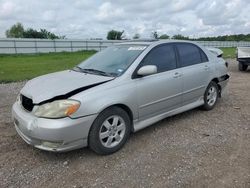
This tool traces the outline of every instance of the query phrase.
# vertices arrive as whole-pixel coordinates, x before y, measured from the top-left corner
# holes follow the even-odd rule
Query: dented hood
[[[68,95],[67,94],[73,91],[81,92],[82,91],[86,88],[90,88],[92,86],[96,86],[97,84],[105,82],[114,79],[113,77],[109,77],[98,75],[90,74],[68,70],[64,71],[53,73],[38,77],[27,82],[25,86],[21,89],[21,94],[32,99],[33,103],[37,104],[47,100],[49,100],[58,96]]]

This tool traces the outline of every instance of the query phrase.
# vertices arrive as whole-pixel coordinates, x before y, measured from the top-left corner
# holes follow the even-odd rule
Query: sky
[[[17,22],[21,22],[25,28],[29,28],[38,29],[43,28],[58,35],[65,35],[69,39],[80,39],[101,38],[105,39],[108,31],[112,29],[117,30],[124,31],[126,38],[132,38],[136,33],[140,34],[141,38],[150,38],[153,31],[157,31],[159,35],[166,34],[172,36],[176,34],[180,34],[194,38],[208,36],[214,36],[230,34],[250,33],[250,0],[145,0],[141,1],[131,0],[40,0],[0,0],[0,38],[5,37],[5,31]]]

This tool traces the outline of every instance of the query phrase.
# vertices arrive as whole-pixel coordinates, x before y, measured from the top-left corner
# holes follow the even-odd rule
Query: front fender
[[[100,113],[100,112],[109,107],[118,104],[122,104],[128,107],[131,111],[134,119],[138,118],[137,102],[136,97],[137,97],[136,93],[136,89],[135,86],[131,83],[128,83],[124,84],[120,84],[120,86],[112,87],[108,88],[102,87],[94,88],[90,90],[85,92],[85,91],[74,96],[72,96],[72,99],[75,99],[81,101],[81,105],[77,112],[73,114],[72,118],[76,118]]]

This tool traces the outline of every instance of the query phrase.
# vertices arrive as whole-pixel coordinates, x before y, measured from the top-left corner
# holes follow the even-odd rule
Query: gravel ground
[[[229,69],[231,76],[230,83],[214,110],[207,112],[196,109],[165,119],[137,133],[133,134],[123,149],[113,155],[105,156],[98,156],[87,148],[59,154],[42,151],[29,146],[18,136],[10,119],[10,110],[18,92],[25,83],[16,83],[0,85],[0,187],[106,187],[219,187],[250,187],[250,102],[249,98],[250,90],[250,71],[243,73],[238,71],[236,62],[229,59],[230,65]]]

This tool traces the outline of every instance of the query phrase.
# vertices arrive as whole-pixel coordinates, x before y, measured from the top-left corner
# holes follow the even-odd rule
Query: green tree
[[[250,34],[238,34],[236,35],[227,35],[212,37],[202,37],[194,40],[203,41],[250,41]]]
[[[40,29],[40,31],[43,37],[47,39],[59,39],[60,37],[56,35],[55,34],[50,32],[45,29]]]
[[[140,38],[140,34],[136,33],[133,37],[133,39],[139,39]]]
[[[107,35],[107,39],[110,40],[121,40],[125,37],[123,35],[124,31],[120,31],[112,30],[108,32]]]
[[[29,28],[25,30],[22,24],[20,23],[15,23],[10,29],[6,31],[6,37],[9,38],[33,38],[50,39],[63,39],[66,37],[64,36],[58,36],[53,33],[50,32],[45,29],[40,29],[40,31],[34,30],[36,29]]]
[[[23,34],[24,38],[45,38],[42,33],[38,31],[31,28],[29,28],[23,32],[25,33]]]
[[[170,37],[166,34],[164,34],[160,36],[159,39],[169,39]]]
[[[7,38],[23,38],[24,30],[24,28],[22,24],[18,22],[19,23],[17,23],[12,26],[11,27],[8,31],[7,29],[5,33]]]
[[[158,39],[159,35],[158,37],[158,32],[157,31],[153,31],[152,34],[152,38],[154,39]]]
[[[189,37],[186,37],[180,34],[179,34],[172,36],[172,39],[181,40],[189,40]]]
[[[48,39],[63,39],[66,37],[64,36],[58,36],[53,33],[50,32],[45,29],[40,29],[40,31],[35,30],[31,28],[28,28],[28,29],[24,31],[24,38],[33,38]]]

